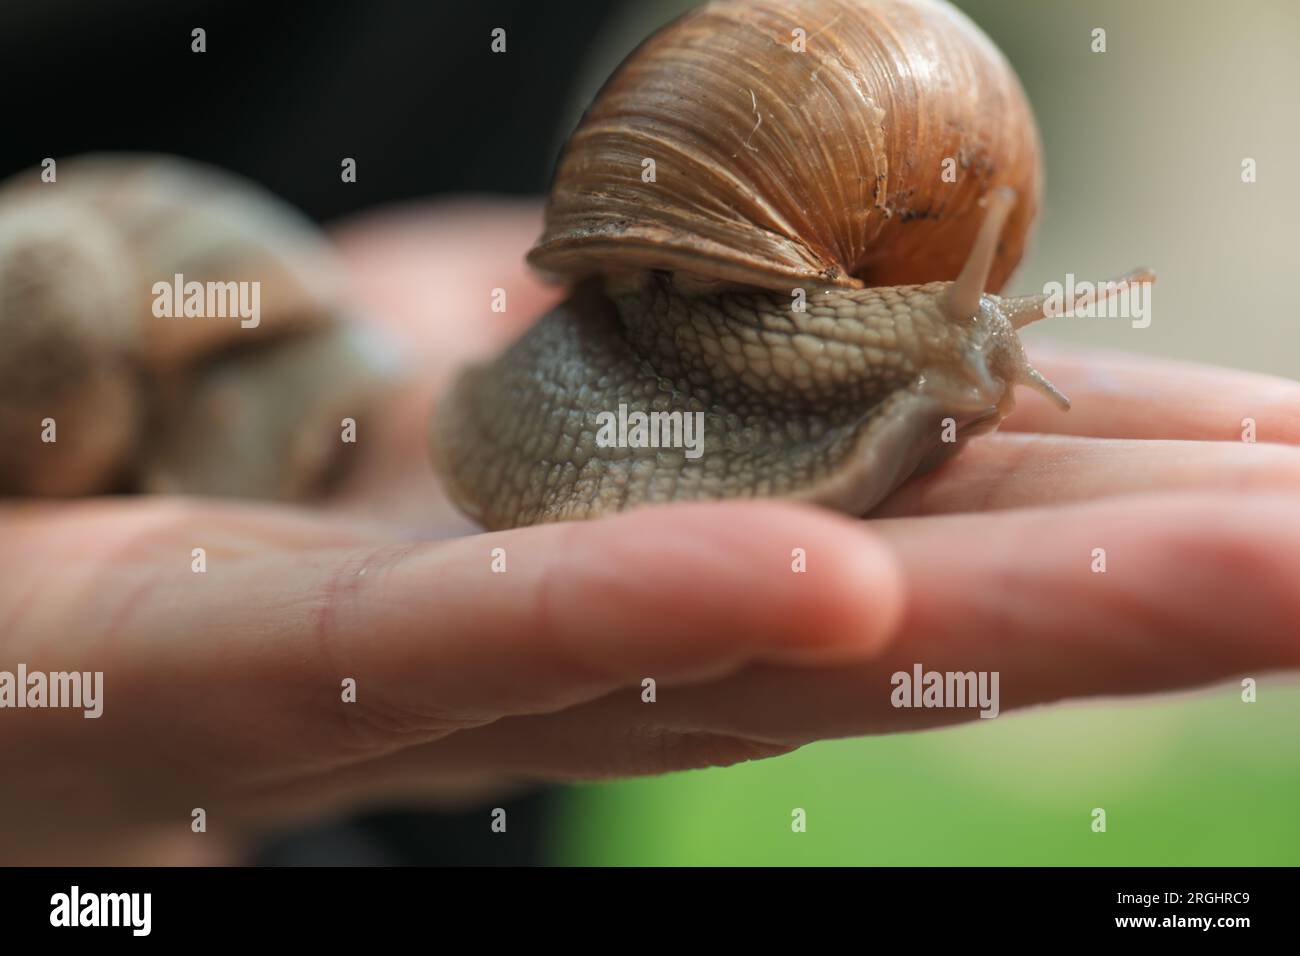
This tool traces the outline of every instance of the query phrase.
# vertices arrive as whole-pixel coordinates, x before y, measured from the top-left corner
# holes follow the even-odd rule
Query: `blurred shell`
[[[990,291],[998,291],[1020,260],[1042,189],[1040,146],[1032,114],[1015,73],[989,39],[958,10],[934,0],[720,0],[691,13],[646,40],[608,81],[565,147],[550,194],[545,231],[529,258],[541,270],[569,277],[628,269],[665,269],[778,290],[806,280],[848,287],[917,283],[956,277],[983,218],[978,200],[997,186],[1010,185],[1022,198],[1004,234],[990,278]],[[956,183],[941,181],[944,159],[956,161]],[[642,162],[655,159],[656,182],[642,182]],[[805,32],[806,53],[792,50],[796,28]]]
[[[110,487],[135,446],[139,431],[138,382],[120,343],[133,341],[134,319],[127,305],[132,258],[115,230],[81,204],[54,195],[0,203],[0,494],[74,495]],[[45,419],[53,419],[55,442],[43,441]]]
[[[81,203],[88,216],[98,214],[130,252],[130,304],[136,324],[133,344],[148,365],[168,370],[221,347],[265,341],[285,333],[327,324],[342,298],[341,273],[330,249],[313,223],[292,207],[250,181],[213,167],[169,156],[107,152],[59,160],[57,183],[41,183],[37,169],[15,176],[0,189],[0,208],[23,196],[27,201]],[[257,328],[242,329],[237,321],[158,318],[152,314],[155,282],[171,283],[177,273],[187,282],[260,281],[262,321]]]
[[[154,493],[179,493],[289,500],[305,499],[327,490],[329,480],[346,470],[347,456],[358,454],[361,446],[341,441],[342,419],[353,418],[361,434],[369,432],[367,416],[386,397],[400,360],[390,346],[367,328],[341,325],[217,362],[192,379],[171,384],[156,407],[150,431],[154,436],[142,466],[143,491]]]
[[[209,166],[167,156],[123,153],[59,159],[56,182],[42,182],[39,169],[24,170],[0,188],[0,493],[74,495],[144,486],[144,490],[283,498],[303,497],[319,488],[340,460],[339,418],[358,415],[381,397],[397,370],[392,356],[350,325],[343,268],[319,228],[293,208],[249,181]],[[154,315],[155,283],[173,285],[177,274],[187,283],[260,282],[260,323],[245,328],[239,317],[162,317]],[[58,443],[41,443],[41,421],[56,419]]]

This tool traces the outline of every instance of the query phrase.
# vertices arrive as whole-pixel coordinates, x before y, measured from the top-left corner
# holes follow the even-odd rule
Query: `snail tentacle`
[[[1009,187],[1000,187],[992,192],[985,200],[987,212],[969,256],[958,277],[951,285],[944,297],[944,311],[954,321],[971,318],[976,314],[993,264],[999,239],[1016,201],[1015,191]]]

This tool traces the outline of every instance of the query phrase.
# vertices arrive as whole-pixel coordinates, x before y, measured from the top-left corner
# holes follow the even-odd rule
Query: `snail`
[[[0,494],[71,496],[124,490],[232,495],[283,499],[308,497],[339,470],[341,418],[357,418],[378,401],[397,370],[395,357],[353,322],[339,263],[314,224],[284,203],[232,173],[161,155],[101,154],[58,160],[54,181],[43,181],[40,169],[24,171],[0,186]]]
[[[573,293],[492,361],[463,371],[439,400],[430,425],[431,456],[453,502],[489,529],[584,518],[647,503],[753,496],[785,496],[864,516],[907,477],[947,459],[971,437],[994,429],[1014,406],[1014,385],[1034,387],[1068,410],[1068,400],[1028,363],[1016,330],[1044,314],[1044,297],[997,297],[1022,255],[1043,187],[1040,144],[1032,112],[1013,69],[979,28],[943,0],[715,0],[652,34],[608,79],[561,152],[547,204],[544,231],[527,258],[541,272],[576,284]],[[703,436],[695,455],[674,447],[692,421]],[[1120,282],[1150,279],[1140,270]]]

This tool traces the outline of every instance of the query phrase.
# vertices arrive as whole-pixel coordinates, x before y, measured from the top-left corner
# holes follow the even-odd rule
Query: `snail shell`
[[[397,356],[388,343],[363,326],[339,323],[331,328],[271,343],[263,348],[208,365],[163,395],[151,427],[159,436],[143,450],[142,489],[151,493],[177,493],[296,501],[322,494],[343,469],[346,446],[341,444],[341,426],[346,418],[361,423],[385,399],[397,369]]]
[[[126,305],[134,329],[123,342],[151,369],[160,373],[189,364],[228,346],[239,346],[329,324],[345,300],[339,269],[318,229],[305,216],[250,181],[207,165],[164,155],[113,153],[81,156],[58,161],[58,181],[44,184],[34,170],[17,175],[0,189],[0,209],[12,201],[53,202],[80,206],[84,216],[99,218],[101,232],[112,234],[118,247],[116,268],[132,293]],[[154,283],[172,280],[177,273],[187,282],[261,282],[262,320],[256,328],[242,328],[238,322],[161,318],[153,314]],[[75,234],[67,234],[69,248],[78,243]]]
[[[1016,75],[997,48],[974,24],[947,3],[921,0],[723,0],[702,7],[647,39],[608,80],[561,154],[549,199],[545,232],[528,258],[539,269],[569,277],[608,273],[611,268],[680,271],[783,292],[807,282],[850,288],[921,283],[955,277],[968,256],[983,216],[979,201],[998,186],[1013,187],[1020,198],[1001,237],[989,278],[997,292],[1020,260],[1042,189],[1041,153],[1035,122]],[[654,182],[643,178],[644,160],[655,160]]]
[[[1038,135],[1017,77],[991,42],[955,8],[926,0],[718,0],[671,24],[639,47],[608,81],[563,150],[548,204],[545,231],[528,258],[538,269],[580,283],[577,291],[495,361],[463,373],[440,403],[432,425],[432,455],[454,502],[490,528],[596,515],[642,503],[762,495],[792,496],[861,516],[916,470],[943,459],[970,436],[994,428],[1013,406],[1012,386],[1025,382],[1068,404],[1027,362],[1014,329],[1042,314],[1040,300],[1004,300],[982,292],[1000,287],[1021,257],[1042,184]],[[698,459],[630,437],[613,445],[601,441],[600,423],[621,409],[700,422],[704,436]],[[948,418],[957,440],[943,439]]]
[[[199,163],[159,155],[101,154],[59,160],[55,182],[42,182],[37,169],[21,173],[0,187],[0,335],[5,342],[0,390],[0,493],[73,495],[125,489],[283,498],[302,496],[330,471],[340,452],[338,410],[344,397],[353,416],[371,404],[394,365],[344,326],[350,312],[339,264],[318,229],[301,214],[247,180]],[[259,283],[259,318],[254,326],[234,317],[166,317],[155,313],[156,283],[172,285],[177,274],[187,283]],[[57,443],[42,443],[40,423],[47,416],[57,422]],[[221,401],[231,380],[242,383],[239,402]]]
[[[0,494],[71,495],[113,486],[139,435],[141,414],[136,369],[119,343],[135,338],[128,310],[130,261],[112,229],[99,217],[59,196],[0,203]]]

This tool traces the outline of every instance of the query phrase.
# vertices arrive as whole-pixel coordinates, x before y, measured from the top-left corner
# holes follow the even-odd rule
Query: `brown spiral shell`
[[[998,186],[1012,186],[1020,199],[999,246],[987,288],[998,291],[1021,258],[1041,194],[1043,177],[1038,134],[1030,108],[1015,73],[991,41],[960,12],[940,0],[715,0],[652,36],[610,78],[569,140],[557,167],[544,230],[529,259],[544,272],[570,278],[621,270],[662,269],[773,290],[813,281],[843,287],[910,284],[955,278],[967,256],[984,215],[978,201]],[[655,160],[655,182],[642,180],[644,159]],[[802,31],[805,52],[795,52]]]

